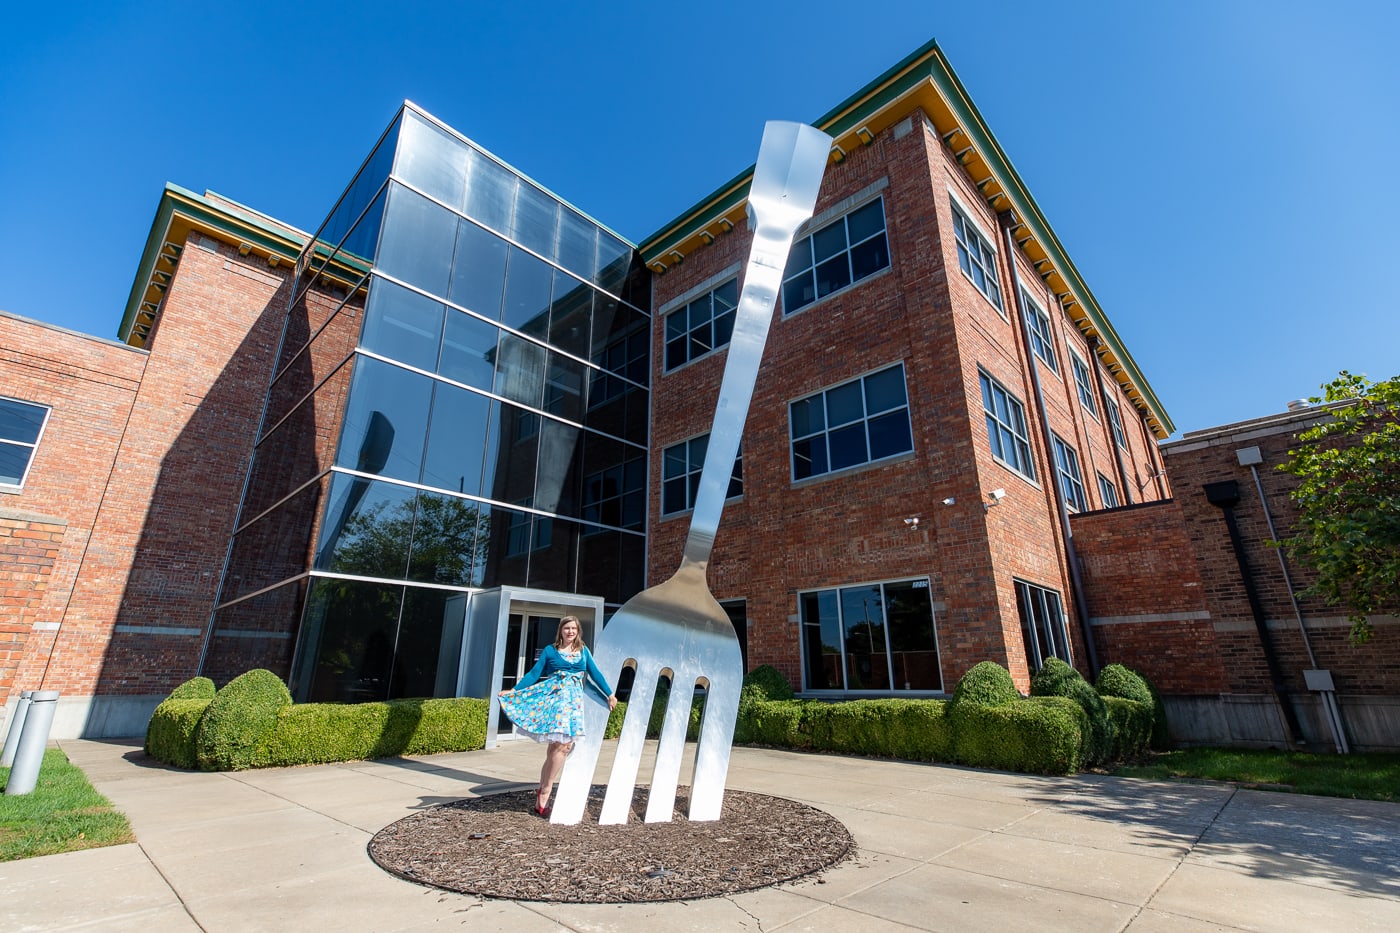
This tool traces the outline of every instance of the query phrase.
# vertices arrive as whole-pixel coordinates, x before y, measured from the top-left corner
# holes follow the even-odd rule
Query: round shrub
[[[1147,678],[1133,669],[1117,664],[1108,664],[1100,673],[1096,685],[1101,695],[1118,697],[1148,704],[1152,711],[1152,727],[1150,743],[1153,748],[1169,748],[1170,741],[1164,707],[1159,694]]]
[[[265,669],[255,669],[239,676],[219,690],[200,721],[195,739],[199,767],[205,770],[239,770],[267,765],[268,745],[277,724],[278,713],[293,702],[288,689],[278,676]]]
[[[950,704],[954,710],[962,704],[988,707],[1001,706],[1015,702],[1020,696],[1008,670],[992,661],[983,661],[975,665],[965,674],[956,687]]]
[[[1133,700],[1143,703],[1152,704],[1153,700],[1152,693],[1144,678],[1131,669],[1121,664],[1112,663],[1104,667],[1099,673],[1095,686],[1101,696],[1110,696]]]
[[[1032,695],[1068,697],[1076,702],[1088,717],[1089,730],[1084,737],[1085,743],[1083,758],[1086,764],[1094,764],[1107,759],[1113,746],[1114,727],[1106,705],[1098,693],[1074,668],[1061,659],[1050,657],[1032,679]]]
[[[166,699],[195,699],[212,700],[217,692],[214,682],[209,677],[197,676],[186,681],[175,688]]]
[[[771,665],[764,664],[747,673],[743,679],[743,687],[746,691],[752,689],[754,699],[783,701],[794,699],[795,693],[785,676]]]
[[[198,725],[211,700],[207,698],[181,698],[172,695],[156,708],[148,725],[145,743],[145,752],[158,760],[180,768],[193,769],[198,765],[195,738]]]

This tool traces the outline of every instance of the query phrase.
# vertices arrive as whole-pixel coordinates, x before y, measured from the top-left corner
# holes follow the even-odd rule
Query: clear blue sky
[[[1392,2],[973,3],[893,0],[672,4],[315,2],[28,4],[7,13],[0,58],[0,309],[101,336],[114,337],[164,182],[217,191],[304,229],[315,229],[403,98],[411,99],[619,232],[639,241],[750,163],[765,118],[813,120],[932,37],[936,38],[1175,422],[1184,432],[1276,412],[1346,368],[1381,379],[1400,373],[1400,314],[1392,291],[1400,211],[1400,15]]]

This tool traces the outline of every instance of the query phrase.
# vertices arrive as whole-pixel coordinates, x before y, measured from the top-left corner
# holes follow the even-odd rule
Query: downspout
[[[1097,351],[1100,344],[1098,336],[1088,334],[1087,338],[1093,357],[1092,370],[1100,398],[1100,404],[1104,411],[1104,418],[1107,423],[1109,417],[1108,410],[1109,399],[1104,385]],[[1108,442],[1114,456],[1119,480],[1126,499],[1125,505],[1134,505],[1132,487],[1129,483],[1122,457],[1122,452],[1109,424]],[[1120,428],[1122,416],[1121,406],[1115,405],[1119,412]]]
[[[1034,398],[1050,475],[1046,483],[1051,487],[1061,527],[1074,595],[1075,608],[1084,636],[1091,677],[1096,677],[1100,668],[1083,587],[1082,577],[1063,491],[1055,471],[1054,449],[1038,369],[1037,359],[1033,351],[1025,309],[1021,307],[1022,284],[1016,267],[1014,238],[1011,230],[1004,227],[1004,235],[1007,248],[1007,259],[1015,292],[1012,298],[1012,306],[1019,319],[1021,337],[1024,342]]]
[[[1302,729],[1289,699],[1282,671],[1268,635],[1266,618],[1255,587],[1234,510],[1240,499],[1238,481],[1231,480],[1205,484],[1203,488],[1209,502],[1222,510],[1247,599],[1252,613],[1274,691],[1281,707],[1289,734],[1287,738],[1292,745],[1302,744]]]

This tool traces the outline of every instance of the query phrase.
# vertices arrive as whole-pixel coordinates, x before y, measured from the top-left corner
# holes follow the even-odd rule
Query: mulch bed
[[[855,852],[854,841],[844,826],[832,816],[805,804],[760,794],[726,791],[720,820],[690,823],[683,815],[689,804],[681,787],[672,823],[643,823],[647,788],[638,787],[627,825],[598,826],[605,785],[593,785],[582,823],[575,826],[557,826],[534,813],[534,789],[460,800],[411,815],[381,830],[368,845],[370,857],[384,869],[409,881],[457,892],[511,900],[592,903],[667,901],[727,895],[797,879],[836,864]]]

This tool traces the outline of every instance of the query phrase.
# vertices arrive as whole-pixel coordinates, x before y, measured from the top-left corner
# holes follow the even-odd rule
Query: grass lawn
[[[1233,782],[1270,789],[1313,795],[1400,802],[1400,754],[1382,753],[1360,753],[1348,755],[1318,754],[1285,751],[1212,748],[1189,748],[1153,754],[1144,759],[1121,765],[1111,772],[1119,776],[1154,779],[1199,778]]]
[[[34,791],[23,795],[0,795],[0,861],[4,861],[132,842],[134,838],[126,818],[92,787],[81,770],[70,763],[61,749],[46,749]],[[0,768],[0,785],[8,784],[10,768]]]

